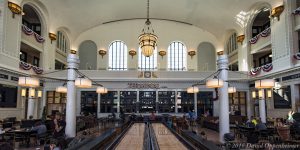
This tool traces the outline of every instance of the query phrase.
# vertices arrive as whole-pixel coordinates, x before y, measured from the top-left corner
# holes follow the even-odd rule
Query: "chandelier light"
[[[228,93],[236,93],[236,87],[228,87]]]
[[[67,93],[67,87],[63,86],[59,86],[57,87],[56,88],[56,92],[61,93]]]
[[[273,88],[275,84],[275,80],[273,79],[262,79],[264,80],[259,80],[255,81],[255,88],[262,89]]]
[[[141,48],[143,56],[150,57],[153,53],[157,45],[157,41],[158,37],[154,34],[154,30],[151,25],[151,23],[149,17],[149,0],[147,0],[147,21],[146,19],[145,25],[142,31],[142,33],[139,37],[139,44]]]
[[[100,94],[106,94],[108,92],[107,88],[103,87],[97,87],[96,92]]]
[[[40,85],[39,80],[40,79],[29,77],[19,77],[18,85],[24,87],[38,87]]]
[[[224,81],[220,79],[210,79],[206,81],[206,87],[209,88],[219,88],[223,86],[224,85]]]
[[[187,89],[187,93],[198,93],[199,92],[199,88],[195,86],[191,86],[193,87],[188,87]]]
[[[75,81],[75,86],[77,86],[79,88],[89,88],[93,85],[92,84],[91,80],[84,78],[77,78]]]
[[[267,93],[267,97],[270,98],[272,97],[272,90],[268,90]]]

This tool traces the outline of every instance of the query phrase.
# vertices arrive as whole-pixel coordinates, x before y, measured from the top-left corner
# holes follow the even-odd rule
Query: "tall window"
[[[237,41],[236,42],[237,37],[236,33],[235,33],[231,35],[227,42],[226,46],[227,50],[227,54],[229,54],[236,50],[238,48]]]
[[[173,42],[169,45],[168,50],[168,70],[175,71],[183,71],[187,70],[187,58],[186,60],[187,55],[187,51],[186,47],[183,43],[179,42]]]
[[[120,41],[114,41],[109,47],[109,65],[108,69],[111,70],[127,70],[127,47],[124,42]]]
[[[157,48],[155,48],[154,52],[152,53],[154,54],[149,57],[144,56],[142,53],[142,51],[140,47],[138,53],[139,56],[138,61],[139,62],[138,65],[138,69],[141,70],[157,70]]]
[[[67,52],[69,48],[69,43],[67,37],[63,32],[59,31],[57,33],[57,49],[61,51],[62,52],[67,53]]]

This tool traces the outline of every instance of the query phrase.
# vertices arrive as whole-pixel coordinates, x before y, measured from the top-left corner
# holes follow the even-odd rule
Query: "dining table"
[[[26,146],[29,147],[30,145],[30,137],[36,135],[37,133],[37,131],[30,130],[32,129],[30,128],[23,128],[19,129],[6,129],[5,132],[2,133],[2,139],[4,135],[9,136],[13,136],[14,139],[19,138],[17,139],[21,139],[21,140],[26,142]]]

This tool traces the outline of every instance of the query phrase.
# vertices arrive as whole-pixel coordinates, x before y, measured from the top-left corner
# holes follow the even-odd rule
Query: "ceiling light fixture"
[[[149,0],[147,0],[147,19],[145,23],[144,27],[142,31],[142,33],[139,37],[139,44],[141,48],[143,56],[150,57],[153,53],[154,50],[157,45],[157,41],[158,37],[154,34],[154,30],[151,25],[151,23],[149,17]]]

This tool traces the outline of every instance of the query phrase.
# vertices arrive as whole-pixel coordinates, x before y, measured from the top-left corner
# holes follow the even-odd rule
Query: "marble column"
[[[97,95],[97,118],[100,118],[101,110],[101,95],[99,92]]]
[[[263,89],[261,89],[262,94],[259,100],[259,114],[262,122],[265,123],[266,123],[266,112],[265,97],[265,90]]]
[[[219,71],[220,69],[219,78],[221,79],[225,82],[224,83],[223,87],[219,88],[219,104],[220,108],[219,119],[219,138],[220,142],[224,143],[224,134],[228,133],[230,132],[229,121],[229,108],[228,89],[228,81],[227,83],[228,77],[228,59],[227,55],[219,55],[217,62],[218,66]]]
[[[30,116],[34,117],[35,113],[34,114],[35,110],[35,101],[34,96],[33,98],[30,94],[32,90],[36,90],[33,88],[29,88],[28,102],[27,113],[27,118],[28,120]]]
[[[68,65],[68,69],[67,80],[68,78],[67,87],[67,94],[66,113],[66,126],[65,133],[67,137],[75,137],[76,135],[76,92],[75,81],[77,73],[76,74],[76,69],[78,69],[79,59],[79,57],[75,54],[69,54],[67,59]]]
[[[194,108],[195,116],[198,116],[197,111],[197,93],[194,93]]]

